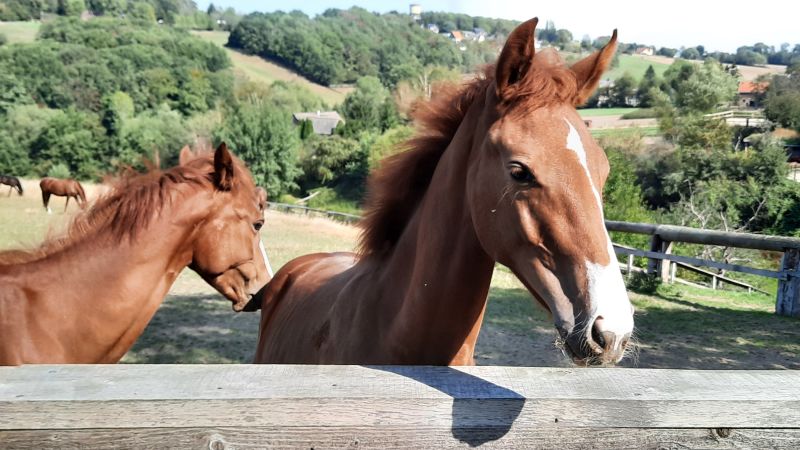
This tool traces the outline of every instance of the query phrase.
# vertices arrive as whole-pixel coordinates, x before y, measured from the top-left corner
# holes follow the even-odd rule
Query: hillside
[[[650,65],[652,65],[658,78],[662,76],[672,62],[666,62],[649,60],[644,57],[637,55],[633,55],[619,54],[619,65],[608,72],[604,75],[604,79],[617,79],[625,73],[629,73],[638,82],[642,78]]]
[[[288,69],[257,56],[247,55],[227,47],[224,47],[228,40],[229,33],[224,31],[191,31],[194,35],[223,47],[232,61],[234,70],[253,81],[262,82],[269,84],[277,80],[294,82],[308,89],[321,98],[328,104],[332,106],[342,102],[344,98],[352,89],[348,88],[331,88],[315,83]]]

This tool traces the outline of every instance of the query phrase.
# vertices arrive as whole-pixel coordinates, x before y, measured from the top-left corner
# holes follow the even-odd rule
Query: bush
[[[0,33],[0,46],[5,45],[8,41],[8,39],[6,35],[2,33]]]
[[[633,272],[627,282],[628,289],[641,294],[652,295],[656,293],[662,281],[654,275],[647,274],[646,272]]]
[[[63,163],[57,163],[49,168],[47,172],[47,176],[49,177],[63,179],[71,178],[71,174],[69,169],[67,165]]]
[[[629,120],[630,119],[639,119],[656,118],[657,116],[656,111],[651,108],[641,108],[636,110],[629,112],[621,116],[621,119]]]

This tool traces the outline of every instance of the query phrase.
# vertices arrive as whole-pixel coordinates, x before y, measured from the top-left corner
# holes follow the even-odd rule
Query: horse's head
[[[554,52],[545,51],[535,54],[533,42],[536,18],[519,26],[509,37],[496,66],[494,85],[487,90],[484,111],[478,121],[487,138],[473,142],[473,157],[468,168],[467,186],[472,216],[481,244],[490,255],[513,271],[540,303],[551,312],[556,327],[564,340],[566,351],[580,364],[616,363],[621,359],[633,329],[633,312],[604,222],[601,192],[609,172],[609,163],[603,151],[594,141],[575,109],[594,92],[616,49],[616,32],[602,50],[566,68]]]
[[[269,281],[271,275],[268,271],[266,257],[260,235],[260,230],[264,223],[264,213],[265,191],[256,187],[249,172],[243,164],[232,156],[224,142],[215,151],[213,158],[213,191],[210,196],[198,196],[187,200],[198,203],[189,207],[203,215],[196,227],[192,241],[192,260],[190,267],[203,277],[208,283],[233,302],[233,310],[242,311],[252,296]],[[181,151],[181,165],[208,164],[203,158],[196,158]]]

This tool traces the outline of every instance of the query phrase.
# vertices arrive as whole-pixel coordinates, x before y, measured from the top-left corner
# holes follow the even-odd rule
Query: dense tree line
[[[489,44],[473,43],[463,52],[453,43],[443,36],[425,30],[411,21],[409,16],[391,13],[379,15],[355,7],[348,10],[331,9],[312,19],[300,12],[255,13],[247,16],[233,29],[228,42],[229,46],[279,62],[297,71],[305,77],[325,85],[354,82],[362,76],[376,76],[387,86],[394,86],[397,82],[415,75],[428,65],[467,68],[493,60],[496,56],[496,49]]]
[[[231,96],[233,85],[227,56],[222,49],[178,30],[144,23],[112,19],[96,19],[86,22],[69,17],[44,24],[37,42],[0,46],[0,139],[16,149],[0,163],[0,171],[24,174],[45,174],[55,162],[63,162],[73,174],[82,178],[96,178],[119,164],[140,163],[142,155],[151,155],[154,150],[176,151],[188,137],[187,124],[191,118],[209,111]]]
[[[425,24],[434,24],[438,26],[441,32],[448,32],[456,30],[465,30],[472,31],[476,28],[480,28],[490,35],[496,35],[507,36],[520,22],[511,20],[490,18],[475,16],[470,16],[466,14],[445,12],[423,12],[421,16],[421,21]]]
[[[118,17],[123,15],[153,21],[160,19],[168,23],[174,23],[179,16],[193,14],[197,9],[193,0],[1,0],[0,5],[0,20],[11,21],[38,20],[42,15],[47,13],[65,16],[77,16],[86,11],[98,16],[107,16]]]

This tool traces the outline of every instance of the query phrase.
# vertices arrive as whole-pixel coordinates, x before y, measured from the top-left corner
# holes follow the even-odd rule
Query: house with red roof
[[[769,82],[763,82],[743,81],[739,83],[738,90],[738,97],[737,106],[744,108],[761,108],[761,101],[769,85]]]

